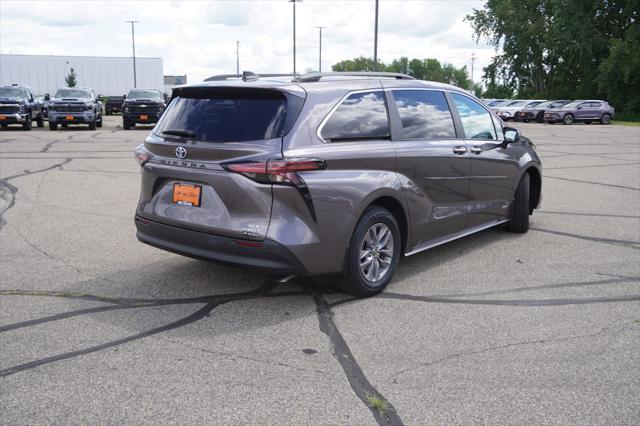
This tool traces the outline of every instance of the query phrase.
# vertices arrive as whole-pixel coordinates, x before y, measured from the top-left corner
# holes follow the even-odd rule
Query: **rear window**
[[[381,90],[371,92],[355,93],[346,98],[328,119],[322,128],[321,133],[322,138],[328,141],[351,141],[371,139],[390,139],[389,124],[385,99]]]
[[[274,91],[248,91],[244,94],[240,91],[215,93],[199,92],[175,97],[154,129],[154,133],[160,136],[182,134],[191,139],[210,142],[236,142],[265,140],[281,137],[296,118],[303,101],[293,95],[289,103],[284,94]]]

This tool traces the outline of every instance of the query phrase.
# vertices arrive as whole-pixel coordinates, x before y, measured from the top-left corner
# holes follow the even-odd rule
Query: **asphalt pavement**
[[[0,424],[395,424],[638,424],[640,411],[640,126],[516,124],[536,145],[543,162],[543,205],[532,217],[530,232],[521,236],[494,228],[404,259],[385,293],[369,299],[354,299],[328,286],[314,285],[302,279],[279,285],[261,274],[198,261],[152,248],[136,241],[133,217],[139,190],[139,168],[131,153],[151,128],[123,131],[120,117],[105,117],[104,127],[92,132],[84,128],[53,131],[46,128],[0,130]]]

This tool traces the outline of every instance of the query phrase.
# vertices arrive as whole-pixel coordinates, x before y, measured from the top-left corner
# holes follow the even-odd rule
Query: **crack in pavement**
[[[630,190],[635,191],[640,191],[640,188],[626,186],[622,185],[610,184],[598,182],[582,180],[566,178],[551,176],[545,174],[544,177],[546,178],[559,180],[573,182],[595,185],[609,187],[613,188]]]
[[[600,217],[623,218],[631,218],[636,219],[640,218],[640,216],[636,215],[628,215],[612,214],[592,213],[570,212],[556,211],[536,210],[536,213],[564,215],[577,216]]]
[[[340,364],[349,383],[356,396],[368,407],[378,424],[383,425],[401,425],[403,423],[392,404],[374,387],[370,383],[355,359],[349,347],[334,321],[333,314],[330,306],[323,297],[308,286],[306,286],[316,304],[320,330],[329,337],[331,343],[333,348],[333,354]],[[386,402],[387,406],[387,410],[381,411],[372,406],[368,400],[373,397]]]
[[[640,162],[634,162],[630,163],[619,163],[609,164],[589,165],[577,166],[555,167],[545,167],[545,170],[558,170],[573,169],[588,168],[611,167],[616,166],[636,165],[640,164]]]
[[[495,346],[488,347],[477,350],[457,352],[429,362],[424,363],[420,363],[412,367],[404,369],[394,373],[385,380],[387,383],[401,375],[420,368],[427,368],[437,364],[461,357],[480,354],[488,352],[498,351],[515,347],[530,345],[572,341],[599,336],[606,333],[604,332],[610,329],[604,328],[598,332],[589,334],[570,336],[560,338],[531,340],[518,342]],[[633,330],[630,328],[624,327],[607,333],[608,334],[616,334],[626,330]]]
[[[21,231],[18,227],[16,230],[18,234],[27,244],[29,246],[36,251],[41,254],[50,259],[61,263],[65,266],[69,267],[75,270],[79,274],[83,274],[81,270],[77,267],[69,262],[66,261],[60,258],[56,257],[52,255],[46,251],[40,248],[29,240]]]
[[[602,243],[640,250],[640,242],[636,241],[611,239],[599,237],[595,237],[559,231],[555,231],[546,229],[531,227],[530,230],[540,232],[546,233],[579,239],[588,241]]]

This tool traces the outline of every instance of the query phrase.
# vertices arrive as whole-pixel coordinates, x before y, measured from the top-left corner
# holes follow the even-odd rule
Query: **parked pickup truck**
[[[31,130],[32,126],[32,121],[36,121],[38,127],[44,127],[42,105],[39,101],[35,99],[30,89],[23,86],[13,85],[11,86],[0,87],[0,124],[2,128],[6,128],[9,124],[21,124],[24,130]]]
[[[70,124],[87,124],[90,130],[94,130],[98,127],[102,127],[102,106],[92,89],[88,88],[71,87],[59,88],[53,98],[49,99],[48,118],[50,130],[57,130],[58,124],[65,128]],[[44,97],[47,99],[48,95]]]
[[[105,115],[111,115],[115,113],[122,113],[122,109],[126,96],[110,96],[106,99],[105,106]]]
[[[165,98],[162,91],[155,89],[133,89],[129,91],[123,104],[123,128],[127,130],[133,127],[137,124],[152,124],[157,123],[163,112],[166,106]]]

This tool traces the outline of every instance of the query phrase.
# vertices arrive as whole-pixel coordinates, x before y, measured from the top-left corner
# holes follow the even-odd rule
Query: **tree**
[[[77,84],[77,75],[74,70],[75,69],[71,68],[69,73],[65,78],[66,85],[69,87],[75,87]]]
[[[382,71],[404,73],[417,79],[433,81],[452,84],[465,89],[469,89],[471,85],[466,66],[459,68],[447,63],[441,64],[438,60],[433,58],[422,59],[410,59],[405,57],[393,60],[390,64],[378,63],[377,71]],[[359,57],[348,60],[344,60],[332,66],[333,71],[373,71],[373,59],[363,57]]]

